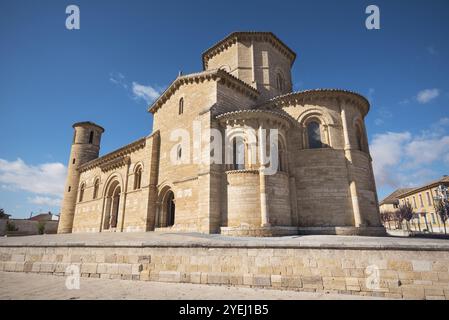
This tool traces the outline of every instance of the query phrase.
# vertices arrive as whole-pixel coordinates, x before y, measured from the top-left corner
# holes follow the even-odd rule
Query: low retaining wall
[[[262,247],[249,244],[241,244],[236,247],[228,245],[204,244],[166,245],[162,244],[126,245],[114,245],[52,244],[41,246],[4,245],[0,243],[0,271],[19,272],[28,272],[66,276],[68,267],[73,265],[78,266],[82,277],[87,277],[172,282],[249,286],[282,289],[367,295],[395,298],[424,299],[449,299],[449,253],[447,249],[424,249],[420,250],[405,248],[394,249],[364,248],[320,248],[269,246]]]
[[[42,221],[42,222],[30,220],[20,219],[0,219],[0,236],[7,235],[14,236],[35,235],[39,235],[39,225],[42,224],[44,225],[44,234],[56,234],[58,226],[58,221],[52,221],[54,220],[46,221]],[[7,225],[9,223],[15,227],[16,231],[7,231]]]

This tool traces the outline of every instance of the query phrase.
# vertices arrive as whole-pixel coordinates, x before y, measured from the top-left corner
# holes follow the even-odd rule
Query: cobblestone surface
[[[263,289],[240,287],[219,286],[179,283],[168,283],[102,279],[80,278],[80,290],[68,290],[65,285],[66,277],[20,273],[0,272],[0,299],[24,299],[28,300],[35,299],[55,300],[82,299],[136,299],[169,300],[188,299],[199,300],[203,299],[222,300],[279,300],[312,300],[381,299],[379,298],[350,295],[318,293]]]

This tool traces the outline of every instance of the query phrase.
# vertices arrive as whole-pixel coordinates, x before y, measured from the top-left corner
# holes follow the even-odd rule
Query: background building
[[[414,217],[411,221],[411,226],[413,230],[420,231],[426,230],[430,232],[442,232],[444,229],[443,223],[435,210],[435,198],[438,194],[438,187],[441,185],[449,187],[449,177],[446,175],[441,178],[430,182],[424,185],[415,188],[399,189],[380,202],[380,212],[383,213],[396,211],[399,206],[410,202],[414,212]]]

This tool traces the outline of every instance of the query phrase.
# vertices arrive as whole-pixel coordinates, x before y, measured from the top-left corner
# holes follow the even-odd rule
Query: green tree
[[[6,219],[10,216],[3,210],[5,209],[0,208],[0,219]]]
[[[449,218],[449,202],[441,200],[439,200],[436,204],[435,208],[437,213],[440,217],[441,221],[442,221],[444,226],[444,231],[447,235],[446,222]]]

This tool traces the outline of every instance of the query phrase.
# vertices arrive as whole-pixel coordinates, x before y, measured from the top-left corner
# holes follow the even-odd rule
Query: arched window
[[[141,166],[137,166],[139,167],[135,170],[134,177],[134,190],[142,188],[141,187],[141,182],[142,172],[142,168]]]
[[[310,121],[307,125],[308,146],[311,149],[322,148],[323,146],[321,136],[320,126],[319,122],[315,121]]]
[[[241,137],[235,137],[232,142],[233,154],[233,170],[244,170],[245,168],[245,148],[244,139]]]
[[[177,150],[177,160],[180,161],[181,161],[182,157],[182,149],[181,145],[178,145]]]
[[[79,201],[80,202],[82,202],[84,197],[85,184],[83,183],[80,188]]]
[[[281,92],[285,91],[284,90],[284,86],[285,86],[283,77],[281,73],[279,71],[276,76],[276,81],[277,89]]]
[[[98,195],[99,187],[100,182],[99,179],[96,179],[94,183],[93,199],[97,199]]]
[[[94,131],[90,131],[89,140],[89,144],[92,144],[93,143]]]
[[[179,101],[179,115],[183,114],[184,104],[184,98],[181,98]]]
[[[287,170],[287,166],[286,151],[284,146],[282,142],[280,140],[278,143],[278,171],[282,172],[286,172]]]

